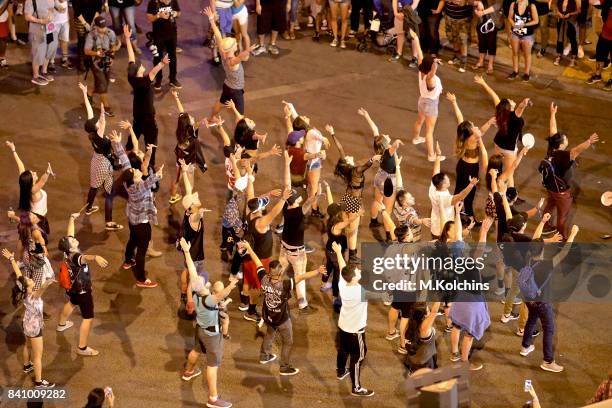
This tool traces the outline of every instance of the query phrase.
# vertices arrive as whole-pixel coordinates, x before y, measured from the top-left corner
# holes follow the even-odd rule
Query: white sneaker
[[[81,349],[77,347],[77,354],[83,356],[97,356],[99,353],[100,352],[88,346],[85,350],[81,350]]]
[[[71,321],[67,320],[64,325],[57,325],[56,330],[58,332],[62,332],[72,327],[75,324]]]
[[[563,55],[565,56],[569,55],[569,54],[571,50],[571,45],[569,42],[565,47],[563,51]]]
[[[533,344],[526,348],[522,348],[520,352],[521,357],[522,356],[526,356],[528,355],[535,350],[535,346]]]
[[[425,143],[426,139],[423,137],[419,136],[417,137],[412,139],[412,144],[416,145],[420,144]]]
[[[396,329],[393,333],[387,333],[386,337],[385,335],[386,340],[391,341],[395,339],[400,337],[400,334],[399,334]]]

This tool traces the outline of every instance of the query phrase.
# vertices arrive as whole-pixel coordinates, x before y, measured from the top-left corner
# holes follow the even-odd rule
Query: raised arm
[[[478,140],[480,156],[480,168],[485,169],[485,171],[488,166],[488,160],[489,162],[488,153],[486,147],[481,136]]]
[[[170,61],[169,57],[166,53],[162,58],[162,60],[149,71],[148,76],[151,81],[154,81],[157,74],[162,70],[165,65],[169,65]]]
[[[454,205],[459,202],[464,200],[470,192],[479,181],[477,178],[474,178],[470,176],[469,179],[469,184],[458,194],[453,195],[451,200],[451,204]]]
[[[192,191],[192,186],[188,176],[187,171],[189,170],[190,166],[185,163],[184,159],[180,159],[179,162],[181,169],[182,177],[184,185],[185,191],[185,195],[191,195],[193,190]]]
[[[126,47],[128,55],[128,62],[135,63],[136,60],[134,51],[132,46],[131,39],[132,33],[130,28],[129,25],[125,24],[123,26],[123,32],[126,45]]]
[[[520,118],[523,114],[525,110],[530,104],[530,99],[528,98],[526,98],[522,100],[515,109],[515,115]]]
[[[436,142],[435,158],[433,167],[432,176],[436,176],[435,175],[440,173],[441,154],[441,150],[439,144],[439,142]]]
[[[556,117],[557,109],[557,105],[553,102],[551,102],[550,109],[550,114],[549,131],[549,135],[553,135],[557,133],[558,133]]]
[[[237,109],[233,100],[230,100],[224,104],[233,114],[235,119],[236,124],[237,123],[242,119],[244,118],[244,114],[243,116]]]
[[[446,97],[452,105],[454,113],[456,118],[457,124],[461,124],[464,120],[462,113],[458,105],[455,94],[448,92],[446,95]]]
[[[554,268],[562,262],[568,254],[576,236],[579,231],[579,227],[577,225],[573,225],[571,231],[565,244],[560,252],[553,256],[552,263]]]
[[[9,250],[5,248],[3,249],[2,250],[2,254],[5,258],[9,260],[17,278],[21,277],[22,273],[17,262],[16,261],[14,255],[14,253],[9,251]]]
[[[342,159],[344,159],[346,155],[344,150],[340,142],[336,136],[335,133],[334,128],[330,125],[325,125],[325,130],[329,133],[333,140],[339,152]]]
[[[284,152],[284,188],[287,189],[291,189],[291,183],[290,164],[291,162],[293,157],[289,155],[288,151],[286,149]]]
[[[294,280],[295,284],[301,283],[300,282],[317,276],[326,274],[326,269],[324,265],[320,265],[317,269],[307,272],[301,275],[294,275]]]
[[[87,119],[90,120],[94,118],[94,113],[90,102],[87,93],[87,86],[79,82],[78,85],[81,90],[83,94],[84,103],[86,108],[87,114]]]
[[[341,272],[343,268],[346,267],[346,263],[343,256],[341,246],[337,242],[333,242],[332,245],[332,250],[335,252],[337,259],[339,269]]]
[[[522,159],[527,153],[530,149],[528,147],[524,146],[521,150],[516,158],[513,162],[511,166],[503,171],[501,175],[498,176],[498,182],[503,182],[505,183],[508,178],[512,176],[518,167]]]
[[[19,175],[20,175],[25,171],[25,167],[18,154],[15,147],[14,143],[10,141],[6,141],[6,145],[11,151],[18,168]]]
[[[570,158],[571,160],[575,160],[581,153],[589,147],[598,142],[599,140],[597,133],[593,133],[587,140],[571,149],[570,152]]]
[[[431,334],[431,330],[437,316],[438,311],[440,306],[440,302],[434,302],[428,314],[425,318],[421,324],[420,331],[420,338],[426,338]]]
[[[284,115],[285,125],[287,132],[287,134],[291,133],[294,129],[293,128],[293,121],[291,115],[291,111],[287,104],[283,104]]]
[[[75,235],[75,220],[79,217],[80,213],[74,213],[70,215],[68,222],[66,235],[72,237],[76,236]]]
[[[402,157],[400,156],[395,155],[396,171],[395,173],[396,177],[396,191],[399,191],[404,189],[403,182],[403,180],[401,172],[401,165]]]
[[[32,187],[32,194],[36,193],[42,189],[48,180],[49,176],[52,172],[50,164],[48,162],[48,166],[46,171],[40,176],[38,180]]]
[[[138,139],[133,129],[132,124],[128,121],[120,121],[119,123],[119,127],[125,130],[126,128],[129,132],[129,137],[131,138],[132,146],[133,146],[132,151],[137,152],[139,151],[139,144]]]
[[[113,150],[117,156],[121,165],[121,170],[125,170],[130,168],[131,166],[129,159],[126,154],[123,146],[121,143],[121,134],[113,130],[109,138],[110,139]]]
[[[477,75],[474,77],[474,81],[478,84],[483,87],[483,88],[491,98],[495,108],[499,104],[500,100],[499,96],[497,94],[486,82],[482,76]]]
[[[275,217],[281,213],[284,205],[285,205],[286,201],[291,195],[291,188],[283,190],[281,199],[275,204],[269,212],[257,220],[257,223],[261,223],[267,226],[271,224]]]
[[[462,232],[461,211],[463,207],[463,203],[464,202],[460,201],[455,204],[455,209],[454,213],[455,217],[453,226],[455,229],[455,236],[457,241],[463,241]]]
[[[376,137],[380,135],[379,130],[377,126],[373,120],[371,118],[368,112],[363,108],[359,108],[358,110],[358,114],[363,117],[366,121],[371,130],[373,136]]]
[[[185,112],[184,108],[180,100],[178,90],[174,89],[172,89],[171,92],[174,98],[177,105],[178,110],[181,114]]]
[[[326,198],[328,206],[332,204],[334,201],[332,192],[328,182],[324,180],[322,182],[325,186]]]
[[[549,221],[551,217],[551,213],[545,213],[542,217],[532,236],[532,240],[535,240],[540,238],[544,228],[545,224]]]

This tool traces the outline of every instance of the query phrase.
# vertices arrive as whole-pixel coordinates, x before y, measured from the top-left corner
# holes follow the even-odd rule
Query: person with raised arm
[[[434,369],[438,367],[437,363],[436,332],[434,324],[441,302],[434,302],[429,309],[425,303],[419,303],[412,309],[409,319],[409,323],[406,333],[406,338],[410,343],[407,349],[405,364],[408,367],[409,375],[421,368],[429,368]]]
[[[212,408],[230,408],[233,404],[221,399],[218,392],[217,386],[218,370],[221,364],[224,350],[224,339],[220,319],[220,310],[233,289],[237,286],[238,279],[230,277],[227,287],[220,280],[211,285],[205,281],[204,277],[199,275],[191,258],[190,244],[182,237],[179,243],[185,258],[185,263],[189,272],[191,289],[195,305],[196,316],[195,337],[195,343],[193,349],[189,352],[181,378],[185,381],[189,381],[203,373],[196,365],[197,361],[201,353],[206,353],[206,380],[208,387],[208,398],[206,406]],[[199,343],[200,351],[195,348]]]
[[[21,211],[34,213],[39,219],[39,226],[44,230],[46,234],[50,233],[49,223],[46,217],[48,209],[47,206],[47,193],[43,188],[47,182],[50,175],[56,177],[49,162],[46,170],[39,178],[36,171],[26,170],[25,166],[16,150],[15,144],[11,141],[6,141],[5,144],[11,151],[17,165],[19,176],[19,208]]]
[[[69,218],[66,236],[60,239],[58,247],[62,253],[68,269],[71,286],[66,289],[66,301],[58,319],[57,332],[63,332],[75,324],[68,319],[75,306],[79,307],[83,320],[80,327],[77,354],[83,356],[97,356],[99,351],[88,346],[88,340],[92,322],[94,317],[94,303],[92,293],[92,284],[89,263],[94,262],[104,269],[108,266],[108,262],[102,257],[98,255],[89,255],[80,253],[79,242],[75,236],[75,220],[81,215],[78,213],[72,213]]]
[[[20,287],[20,292],[18,295],[23,298],[24,311],[23,316],[23,330],[26,341],[23,352],[23,369],[24,373],[29,373],[34,372],[34,383],[36,389],[54,388],[55,384],[48,381],[42,378],[43,334],[44,323],[43,314],[43,302],[42,297],[46,289],[55,281],[52,279],[47,280],[44,284],[35,289],[35,282],[31,279],[23,275],[13,253],[6,248],[2,250],[2,255],[10,261]],[[18,293],[14,292],[14,296]]]
[[[177,79],[177,20],[181,15],[181,9],[177,0],[149,0],[146,12],[146,18],[152,25],[152,31],[153,41],[158,51],[153,60],[154,64],[159,64],[167,55],[169,58],[169,84],[171,88],[177,89],[181,89],[182,85]],[[162,77],[162,73],[160,69],[156,74],[154,86],[156,91],[161,91]],[[128,39],[126,36],[126,44]]]
[[[113,131],[110,137],[113,149],[121,165],[121,180],[128,194],[128,202],[126,208],[130,232],[129,240],[126,245],[124,262],[122,266],[123,269],[133,269],[137,286],[143,288],[155,288],[158,284],[147,278],[145,268],[146,253],[150,243],[152,230],[151,224],[157,224],[157,213],[151,189],[163,176],[163,165],[153,174],[148,175],[148,165],[144,166],[144,171],[131,167],[130,162],[121,143],[121,134]]]

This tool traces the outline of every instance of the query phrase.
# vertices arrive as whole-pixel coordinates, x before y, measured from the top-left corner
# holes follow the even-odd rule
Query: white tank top
[[[434,90],[429,90],[427,86],[426,75],[425,76],[420,72],[418,73],[420,97],[434,100],[438,100],[440,95],[442,92],[442,85],[440,80],[438,76],[436,75],[433,76],[434,84]]]
[[[41,197],[38,201],[34,202],[35,201],[31,201],[31,212],[42,216],[46,216],[47,212],[47,193],[43,190],[45,189],[40,189]]]

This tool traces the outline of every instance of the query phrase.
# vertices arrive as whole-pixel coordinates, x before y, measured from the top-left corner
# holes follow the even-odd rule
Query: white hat
[[[236,42],[235,38],[230,37],[226,37],[222,39],[221,44],[221,48],[223,52],[229,52],[234,48],[236,47]]]
[[[191,208],[192,205],[197,204],[201,204],[200,199],[199,201],[199,196],[198,192],[196,192],[189,195],[185,195],[182,200],[182,204],[184,208],[186,211]]]

